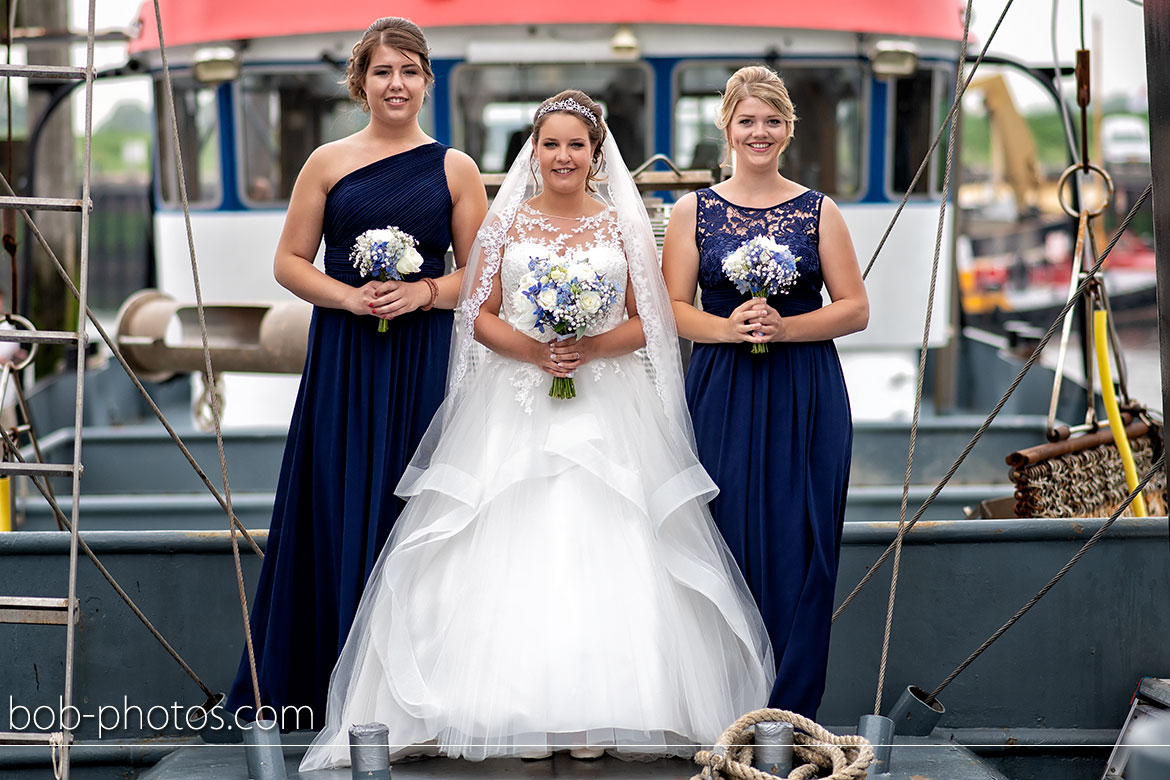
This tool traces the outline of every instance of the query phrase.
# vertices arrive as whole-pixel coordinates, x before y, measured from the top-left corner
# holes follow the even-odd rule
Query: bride
[[[576,757],[690,755],[697,745],[710,745],[737,716],[765,704],[774,676],[770,643],[752,599],[705,507],[717,489],[696,459],[683,392],[677,337],[646,211],[594,101],[580,91],[566,91],[543,102],[534,116],[534,136],[514,162],[473,248],[457,313],[446,399],[397,490],[409,499],[373,572],[329,689],[327,722],[300,765],[302,771],[348,764],[348,727],[369,721],[387,724],[395,757],[428,751],[475,760],[501,756],[539,757],[566,748]],[[531,267],[549,258],[564,260],[576,273],[595,272],[619,291],[612,306],[578,338],[563,339],[534,327]],[[563,400],[546,394],[552,379],[573,377],[577,397]]]

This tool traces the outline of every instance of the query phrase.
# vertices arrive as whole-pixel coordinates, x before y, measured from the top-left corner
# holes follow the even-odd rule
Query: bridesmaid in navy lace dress
[[[278,282],[314,306],[305,366],[287,440],[266,552],[250,620],[262,705],[313,708],[313,723],[302,717],[300,728],[321,727],[329,678],[348,633],[367,578],[403,504],[393,491],[444,395],[452,319],[462,271],[443,277],[445,252],[452,246],[460,270],[486,210],[486,195],[477,166],[467,155],[436,143],[423,133],[417,118],[432,76],[425,39],[417,26],[401,18],[376,20],[355,47],[346,73],[350,94],[371,115],[368,125],[354,135],[320,147],[310,155],[295,184],[273,268]],[[424,264],[404,282],[378,282],[360,277],[348,257],[356,237],[366,230],[394,225],[416,237]],[[257,705],[246,651],[226,706],[250,720]],[[325,242],[324,273],[312,264],[323,237]],[[378,333],[379,320],[389,320],[389,332]]]
[[[695,342],[685,383],[701,460],[721,490],[710,508],[761,609],[775,652],[778,674],[768,705],[814,717],[824,690],[829,634],[852,445],[852,424],[846,388],[832,338],[865,328],[869,308],[852,243],[840,212],[830,199],[778,174],[778,158],[793,136],[795,114],[782,80],[766,67],[743,67],[729,79],[718,118],[737,161],[734,176],[716,186],[682,197],[673,210],[664,245],[664,269],[681,335]],[[796,257],[799,276],[792,287],[764,301],[741,294],[722,271],[722,260],[743,243],[761,234],[789,247]],[[767,353],[752,354],[750,344],[768,343]],[[697,286],[701,288],[702,311],[693,305]],[[821,287],[827,289],[832,302],[822,306]]]

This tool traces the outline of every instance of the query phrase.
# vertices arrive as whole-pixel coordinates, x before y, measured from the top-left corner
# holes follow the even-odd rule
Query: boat
[[[762,61],[781,69],[803,119],[801,140],[786,162],[795,177],[831,194],[844,212],[862,259],[878,245],[952,100],[962,25],[955,5],[923,0],[764,5],[746,24],[699,0],[631,0],[571,8],[518,0],[500,9],[464,0],[415,0],[392,8],[427,30],[437,80],[425,124],[435,137],[471,152],[488,175],[502,168],[511,141],[538,100],[573,82],[616,111],[627,99],[640,119],[618,141],[628,161],[665,156],[685,172],[717,167],[709,116],[725,77],[743,64]],[[92,566],[79,569],[80,618],[74,680],[81,720],[73,730],[68,772],[85,779],[131,774],[152,779],[246,776],[244,748],[202,741],[202,707],[233,678],[243,639],[227,521],[217,498],[176,452],[116,365],[91,372],[83,444],[82,537],[200,679],[181,670]],[[385,6],[359,0],[332,7],[304,0],[159,0],[192,204],[191,227],[220,356],[268,345],[260,337],[265,317],[293,303],[271,278],[269,262],[293,179],[308,151],[360,121],[336,84],[350,45]],[[1170,554],[1166,518],[1122,518],[1060,586],[947,690],[941,721],[924,737],[897,734],[890,777],[947,777],[956,780],[1059,780],[1101,777],[1143,677],[1170,677],[1163,639],[1170,631]],[[1004,454],[1044,441],[1051,373],[1030,376],[905,541],[883,710],[904,690],[937,682],[1107,522],[1102,518],[980,518],[976,506],[1007,488]],[[898,534],[903,472],[929,277],[941,195],[942,144],[907,200],[867,284],[873,304],[870,329],[839,342],[858,422],[839,585],[841,601]],[[117,334],[123,348],[168,353],[147,384],[206,473],[219,474],[216,440],[189,411],[204,389],[182,366],[193,345],[190,271],[165,112],[158,108],[154,223],[158,289],[126,304],[167,314],[160,332],[127,326]],[[941,305],[928,334],[934,383],[918,431],[911,513],[936,485],[1025,360],[997,335],[967,330]],[[291,398],[287,376],[230,372],[224,379],[224,446],[237,514],[262,548]],[[843,612],[833,631],[828,687],[819,720],[837,732],[850,731],[873,706],[888,590],[876,582]],[[49,732],[58,722],[67,670],[50,648],[48,627],[1,626],[10,729]],[[66,586],[69,536],[53,529],[0,534],[0,593],[56,594]],[[692,764],[566,764],[561,758],[540,766],[426,761],[394,767],[400,777],[566,776],[675,777],[695,771]],[[72,401],[67,385],[47,382],[30,400],[48,452],[71,452],[76,437],[61,412]],[[130,53],[163,93],[162,51],[150,3],[144,3]],[[0,747],[0,764],[15,778],[42,777],[55,761],[51,747]],[[1065,384],[1061,419],[1084,418],[1083,394]],[[292,723],[285,750],[291,772],[307,736]],[[654,196],[668,212],[672,171],[663,162]],[[938,289],[950,289],[951,248],[943,241]],[[254,584],[260,564],[244,545],[243,577]],[[46,529],[53,520],[23,503],[30,528]],[[943,235],[955,234],[950,210]]]

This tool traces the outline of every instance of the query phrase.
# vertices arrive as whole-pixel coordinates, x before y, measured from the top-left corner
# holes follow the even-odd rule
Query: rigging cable
[[[211,408],[229,522],[229,530],[239,598],[243,617],[245,643],[257,713],[262,706],[250,624],[250,619],[239,547],[236,534],[236,520],[231,501],[231,494],[222,435],[219,396],[215,389],[215,376],[212,365],[204,306],[192,228],[177,116],[174,103],[174,94],[161,17],[160,0],[153,0],[162,66],[166,107],[170,121],[179,192],[182,203],[205,365],[204,381],[210,389]]]
[[[956,130],[962,117],[961,100],[956,100],[955,105],[961,107],[953,115],[948,141],[928,295],[917,376],[913,411],[905,474],[902,490],[898,528],[894,544],[894,555],[875,699],[874,714],[880,715],[888,660],[893,618],[900,568],[902,542],[905,534],[910,485],[921,409],[931,326],[943,236],[946,223],[946,208],[950,192],[955,145],[958,134]],[[967,0],[964,18],[964,30],[957,63],[955,88],[957,94],[962,86],[966,59],[973,0]]]
[[[1007,389],[956,459],[916,512],[906,527],[907,532],[914,527],[925,512],[949,482],[1023,380],[1026,374],[1039,359],[1041,354],[1080,296],[1088,286],[1141,207],[1152,194],[1152,182],[1136,200],[1100,256],[1081,282],[1074,295],[1065,304],[1048,330],[1038,343]],[[833,614],[834,623],[868,583],[892,553],[895,545],[892,541]]]
[[[967,79],[956,93],[954,100],[926,152],[922,162],[908,186],[904,195],[862,274],[863,280],[867,278],[888,238],[922,175],[928,167],[932,155],[937,147],[946,128],[958,110],[957,106],[971,83],[995,36],[1014,0],[1007,0],[1003,9],[976,60]]]
[[[1067,573],[1104,535],[1122,514],[1141,493],[1152,479],[1165,464],[1165,454],[1162,453],[1152,467],[1122,503],[1094,534],[1051,580],[1045,585],[1022,607],[986,640],[939,684],[927,697],[926,704],[933,704],[941,692],[961,673],[1007,631],[1060,581]]]

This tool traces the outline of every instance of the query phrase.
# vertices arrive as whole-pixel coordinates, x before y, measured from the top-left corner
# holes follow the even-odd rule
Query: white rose
[[[535,275],[531,272],[530,272],[521,277],[519,284],[519,290],[526,290],[536,285],[537,281]]]
[[[515,323],[517,327],[526,330],[530,330],[534,328],[537,320],[535,308],[530,300],[520,291],[516,291],[513,295],[513,307],[515,311]]]
[[[423,259],[419,252],[413,247],[409,247],[404,251],[403,255],[396,264],[396,268],[399,274],[404,276],[410,274],[418,272],[421,268],[423,263]]]
[[[565,281],[568,277],[567,273],[564,267],[560,266],[553,266],[549,272],[548,275],[551,280],[558,282]]]
[[[542,290],[537,296],[537,302],[544,310],[551,310],[556,307],[557,301],[557,293],[556,289],[550,287]]]
[[[592,315],[596,313],[600,310],[602,302],[601,296],[596,291],[586,291],[580,295],[578,302],[581,309],[587,314]]]

